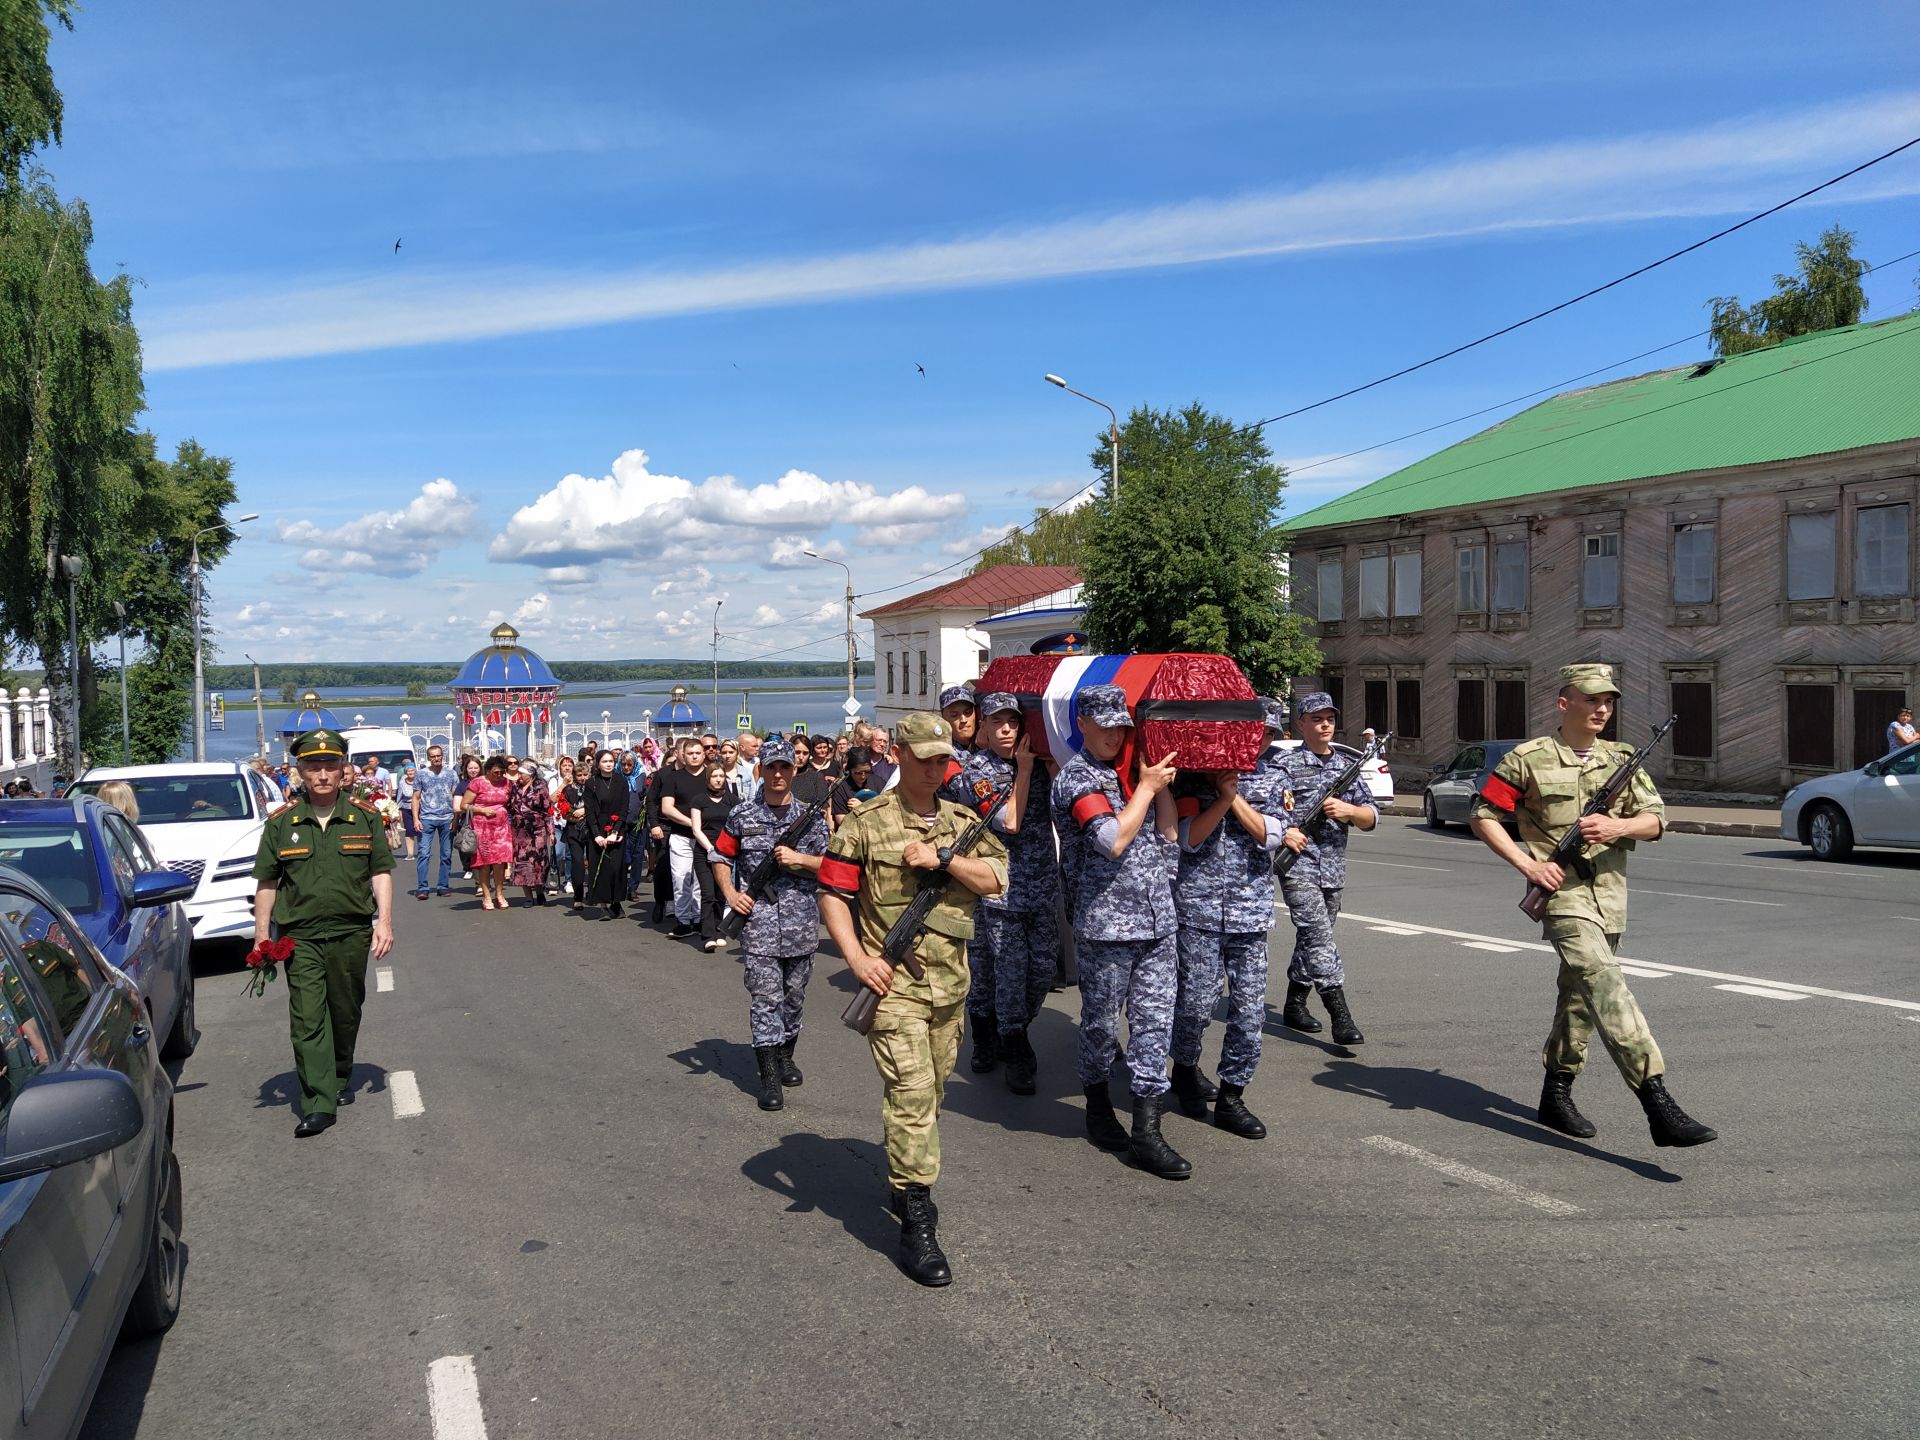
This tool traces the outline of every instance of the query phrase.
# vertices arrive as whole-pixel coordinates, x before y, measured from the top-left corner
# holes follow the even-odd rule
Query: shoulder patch
[[[1555,742],[1551,736],[1541,736],[1524,741],[1514,747],[1508,754],[1512,757],[1526,758],[1543,750],[1552,748]]]
[[[356,807],[365,813],[377,816],[379,812],[374,804],[365,801],[355,800],[354,803]]]
[[[294,807],[291,802],[284,801],[268,812],[266,819],[273,819],[283,814],[290,812]]]

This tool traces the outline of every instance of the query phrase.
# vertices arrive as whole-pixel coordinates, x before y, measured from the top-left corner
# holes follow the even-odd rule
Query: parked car
[[[89,768],[72,790],[93,795],[110,779],[132,784],[140,812],[139,825],[164,866],[193,875],[198,886],[184,908],[195,940],[252,935],[255,885],[251,874],[266,816],[282,802],[274,782],[237,761]]]
[[[192,931],[180,898],[193,893],[193,876],[163,868],[139,828],[113,807],[91,796],[75,795],[65,799],[0,801],[0,861],[29,874],[72,914],[85,935],[109,962],[132,978],[153,1015],[165,1059],[181,1059],[193,1053],[197,1033],[191,960]],[[170,876],[170,882],[140,882],[149,875]]]
[[[0,1311],[0,1440],[77,1434],[116,1340],[165,1331],[179,1314],[183,1281],[181,1172],[172,1147],[173,1086],[155,1051],[154,1019],[131,979],[104,961],[75,917],[42,886],[18,869],[0,865],[0,1201],[0,1280],[8,1299]],[[172,904],[189,882],[164,870],[149,870],[134,880],[135,899]]]
[[[1395,794],[1394,780],[1388,763],[1384,756],[1377,756],[1362,767],[1362,776],[1367,783],[1370,795],[1376,805],[1384,805],[1392,802]],[[1335,741],[1334,749],[1352,757],[1362,753],[1365,746],[1350,746]]]
[[[1802,783],[1788,792],[1781,806],[1781,838],[1809,846],[1816,857],[1825,860],[1844,860],[1857,844],[1901,848],[1920,848],[1920,744],[1906,746],[1855,770],[1830,775]]]
[[[1451,823],[1466,824],[1470,817],[1473,801],[1487,778],[1509,751],[1522,742],[1515,740],[1472,742],[1463,746],[1448,760],[1435,766],[1424,799],[1425,822],[1430,828],[1441,829]]]

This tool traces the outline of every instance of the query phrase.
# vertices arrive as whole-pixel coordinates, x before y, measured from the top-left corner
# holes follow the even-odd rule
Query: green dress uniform
[[[306,793],[271,813],[265,824],[253,872],[256,881],[278,883],[271,921],[278,934],[295,940],[294,954],[286,964],[291,1039],[299,1076],[301,1114],[335,1114],[337,1094],[348,1089],[364,999],[371,927],[377,911],[371,879],[395,868],[378,812],[349,798],[343,788],[324,824]],[[345,757],[345,744],[336,733],[322,730],[301,737],[293,747],[296,760],[332,753]]]

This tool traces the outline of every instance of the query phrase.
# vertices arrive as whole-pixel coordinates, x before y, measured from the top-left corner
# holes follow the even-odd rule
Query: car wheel
[[[1430,828],[1436,830],[1446,829],[1446,823],[1440,818],[1434,796],[1430,791],[1425,795],[1424,804],[1425,824]]]
[[[169,1140],[162,1156],[147,1252],[142,1267],[141,1278],[130,1303],[122,1333],[130,1338],[154,1335],[169,1330],[179,1314],[184,1278],[184,1253],[181,1242],[183,1211],[183,1189],[179,1163]]]
[[[191,1056],[197,1044],[197,1033],[194,978],[189,965],[184,980],[184,988],[173,1026],[161,1050],[162,1059],[181,1060]]]
[[[1853,834],[1847,817],[1839,807],[1826,802],[1815,807],[1808,820],[1808,842],[1816,858],[1835,861],[1845,859],[1853,850]]]

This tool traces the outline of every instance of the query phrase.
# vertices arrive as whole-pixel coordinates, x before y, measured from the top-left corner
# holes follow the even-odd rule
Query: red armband
[[[1514,812],[1522,792],[1498,774],[1490,774],[1479,793],[1480,797],[1499,810],[1510,814]]]
[[[1075,822],[1083,828],[1102,816],[1109,816],[1114,813],[1110,802],[1104,793],[1094,792],[1078,798],[1071,807],[1071,813]]]
[[[739,847],[737,840],[731,831],[723,829],[715,843],[714,848],[719,855],[729,860],[733,859],[737,855]]]
[[[837,855],[829,854],[823,858],[818,874],[819,884],[849,896],[857,895],[861,878],[861,867],[859,863]]]
[[[1197,817],[1202,807],[1197,796],[1182,796],[1176,800],[1176,809],[1178,818],[1189,820]]]

